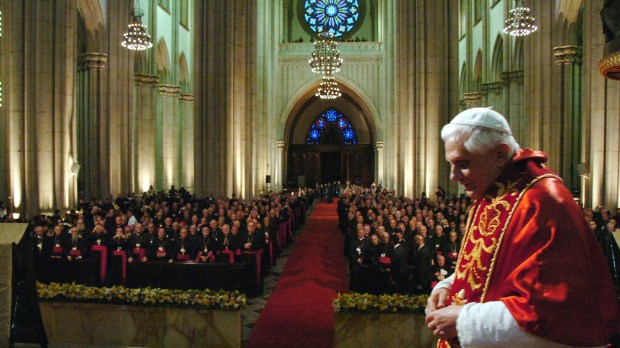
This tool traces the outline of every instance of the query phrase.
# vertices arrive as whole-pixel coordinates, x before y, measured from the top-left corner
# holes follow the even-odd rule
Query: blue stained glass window
[[[307,144],[314,144],[316,145],[321,144],[321,136],[328,131],[334,129],[341,134],[345,144],[357,144],[357,136],[353,127],[346,117],[334,109],[329,109],[324,112],[312,123],[308,132],[307,140]]]
[[[363,1],[355,0],[305,0],[303,3],[303,16],[310,29],[314,33],[319,34],[323,32],[328,32],[336,38],[350,34],[356,29],[356,25],[360,23]]]

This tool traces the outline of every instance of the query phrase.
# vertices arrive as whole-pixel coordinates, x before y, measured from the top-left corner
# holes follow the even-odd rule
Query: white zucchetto
[[[460,113],[451,120],[450,124],[474,126],[487,128],[511,135],[512,135],[510,126],[503,115],[489,108],[471,108]]]

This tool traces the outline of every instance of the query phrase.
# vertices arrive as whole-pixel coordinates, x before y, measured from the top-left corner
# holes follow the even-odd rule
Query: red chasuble
[[[609,270],[601,251],[580,210],[559,177],[542,165],[548,159],[542,151],[520,150],[514,157],[511,165],[484,198],[475,201],[470,213],[458,260],[454,283],[449,294],[449,303],[460,304],[475,302],[503,301],[521,329],[537,336],[567,345],[580,346],[606,345],[607,340],[616,329],[617,305]],[[457,340],[446,341],[440,340],[438,347],[454,347],[459,345]]]

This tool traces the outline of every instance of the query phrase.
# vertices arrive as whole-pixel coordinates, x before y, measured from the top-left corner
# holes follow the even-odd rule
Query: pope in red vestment
[[[539,151],[518,149],[510,154],[509,146],[501,142],[477,151],[467,150],[467,140],[457,135],[447,136],[446,145],[446,157],[452,165],[451,178],[463,184],[467,194],[475,200],[469,216],[454,276],[437,285],[429,301],[427,320],[429,326],[440,338],[439,347],[478,346],[604,346],[616,327],[618,310],[609,270],[597,243],[573,197],[557,175],[545,167],[546,155]],[[510,128],[501,115],[488,109],[479,108],[466,111],[451,122],[466,129],[467,136],[481,136],[466,127],[483,128],[482,132],[498,132],[500,136],[510,135]]]

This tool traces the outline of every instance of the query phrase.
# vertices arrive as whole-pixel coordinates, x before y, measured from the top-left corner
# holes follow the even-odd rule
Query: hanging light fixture
[[[334,35],[328,32],[324,32],[318,35],[320,39],[314,43],[315,48],[308,62],[313,72],[323,75],[320,86],[314,95],[322,99],[335,99],[342,96],[333,74],[339,72],[343,61],[340,57],[340,52],[337,48],[337,42],[333,39]]]
[[[322,82],[321,80],[320,86],[314,95],[322,99],[335,99],[341,96],[341,93],[337,84],[334,77],[329,74],[327,74],[322,77]]]
[[[152,47],[151,36],[147,32],[147,28],[143,25],[141,21],[141,17],[144,16],[144,11],[140,7],[138,1],[138,5],[132,10],[132,14],[133,20],[128,26],[128,32],[123,35],[125,37],[121,43],[122,46],[132,50],[142,51]]]
[[[315,42],[314,45],[315,49],[312,53],[312,57],[308,61],[312,69],[312,72],[322,74],[330,74],[330,75],[339,71],[343,61],[340,57],[340,52],[337,48],[337,42],[333,40],[333,35],[327,32],[319,34],[320,39]]]
[[[524,0],[515,0],[515,7],[509,11],[509,18],[505,22],[504,33],[508,34],[512,36],[525,36],[535,32],[538,28],[535,22],[535,18],[530,15],[531,9],[524,6]]]

